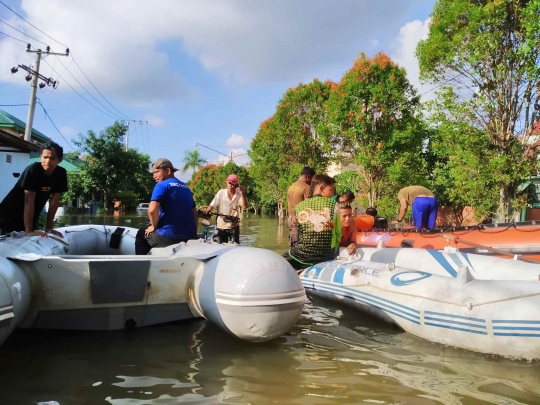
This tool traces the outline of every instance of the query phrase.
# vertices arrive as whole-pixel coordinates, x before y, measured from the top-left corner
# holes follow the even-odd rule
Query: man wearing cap
[[[140,228],[136,236],[135,247],[136,255],[145,255],[154,247],[164,247],[182,242],[186,242],[190,239],[197,239],[197,225],[198,217],[191,191],[186,184],[176,178],[173,173],[177,170],[168,159],[160,158],[151,165],[154,179],[157,183],[153,191],[148,211],[148,215],[151,225],[147,228]]]
[[[227,177],[226,184],[227,189],[220,189],[206,210],[206,214],[210,212],[216,207],[218,214],[237,216],[239,215],[239,207],[243,208],[247,208],[247,202],[243,191],[241,187],[239,187],[239,180],[237,175],[232,174]],[[218,215],[217,224],[217,234],[221,241],[228,241],[229,232],[232,231],[235,243],[239,244],[239,223],[229,221]]]

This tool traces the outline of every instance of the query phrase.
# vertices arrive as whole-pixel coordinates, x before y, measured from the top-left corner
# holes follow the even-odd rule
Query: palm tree
[[[183,174],[189,170],[189,169],[193,169],[195,171],[201,168],[206,163],[206,159],[203,158],[198,150],[194,150],[192,151],[185,151],[183,161],[184,165],[182,169]]]

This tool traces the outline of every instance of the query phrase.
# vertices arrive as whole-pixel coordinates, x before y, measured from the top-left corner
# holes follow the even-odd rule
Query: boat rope
[[[451,305],[458,306],[462,306],[468,309],[473,309],[474,307],[478,307],[492,304],[514,300],[518,299],[534,297],[535,296],[540,296],[540,292],[533,293],[510,297],[493,300],[479,303],[472,303],[462,304],[424,296],[408,293],[395,291],[376,286],[370,283],[357,286],[365,286],[372,287],[379,290],[392,293],[399,294],[415,298],[418,298]]]

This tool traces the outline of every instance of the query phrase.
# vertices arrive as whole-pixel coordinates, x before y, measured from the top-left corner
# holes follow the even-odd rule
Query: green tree
[[[108,127],[98,135],[93,131],[88,131],[87,135],[80,135],[78,140],[73,141],[79,149],[72,157],[82,156],[85,163],[79,166],[79,172],[70,176],[70,189],[65,198],[80,197],[87,201],[97,196],[101,197],[106,210],[111,200],[124,198],[128,207],[138,200],[148,201],[154,183],[149,169],[150,165],[149,155],[139,153],[132,149],[126,151],[122,141],[125,134],[125,126],[117,122],[112,126]]]
[[[422,80],[430,82],[438,82],[453,88],[455,97],[450,99],[443,94],[439,100],[441,107],[452,100],[463,108],[475,112],[468,117],[468,124],[483,131],[487,135],[490,145],[505,164],[498,173],[499,210],[500,216],[511,216],[513,212],[512,201],[516,195],[516,187],[526,175],[537,153],[525,153],[529,147],[532,127],[537,120],[540,107],[540,0],[440,0],[436,3],[431,19],[428,38],[418,44],[417,52]],[[521,144],[515,135],[523,136]]]
[[[345,164],[355,163],[360,178],[359,189],[367,199],[367,204],[374,207],[380,198],[391,193],[404,184],[416,184],[422,181],[425,166],[421,158],[423,143],[426,133],[425,126],[419,116],[419,97],[407,79],[405,70],[394,63],[384,54],[380,53],[371,59],[361,52],[351,68],[343,77],[339,84],[333,87],[326,105],[327,117],[319,132],[324,150],[333,161]]]
[[[184,173],[191,169],[195,172],[205,165],[206,159],[203,158],[198,150],[194,150],[192,151],[185,151],[183,161],[184,165],[182,168],[182,172]]]
[[[300,84],[294,88],[288,89],[279,102],[275,114],[270,118],[262,123],[250,146],[249,155],[251,159],[250,172],[255,184],[255,191],[261,204],[267,206],[272,205],[277,206],[279,217],[283,216],[283,209],[286,199],[286,193],[290,184],[296,180],[304,166],[311,166],[318,172],[324,172],[328,163],[328,158],[322,149],[317,130],[325,115],[324,105],[329,96],[332,83],[315,80],[308,84]]]
[[[252,182],[248,171],[245,167],[236,165],[233,161],[223,165],[208,165],[201,168],[193,174],[192,179],[187,183],[193,193],[195,201],[198,206],[208,206],[218,191],[226,187],[226,179],[229,174],[236,174],[239,178],[239,183],[246,191],[246,197],[249,201],[253,197]]]

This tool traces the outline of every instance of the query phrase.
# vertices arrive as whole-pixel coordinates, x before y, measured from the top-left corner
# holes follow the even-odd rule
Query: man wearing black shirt
[[[66,169],[58,166],[63,158],[63,148],[56,143],[52,142],[42,147],[40,154],[40,162],[29,165],[20,176],[16,184],[0,204],[0,228],[3,234],[15,231],[25,231],[27,235],[36,236],[46,236],[48,232],[62,237],[61,233],[53,229],[53,220],[59,206],[61,194],[68,189]],[[50,198],[45,232],[35,231],[41,211]]]

